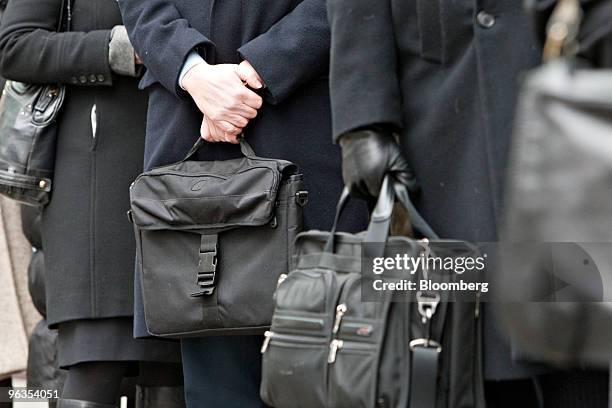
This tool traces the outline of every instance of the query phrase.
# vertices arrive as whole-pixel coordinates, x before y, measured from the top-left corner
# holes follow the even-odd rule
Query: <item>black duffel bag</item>
[[[263,355],[261,393],[263,401],[276,408],[437,408],[484,407],[482,387],[480,329],[478,295],[468,293],[460,302],[447,292],[429,290],[397,292],[383,291],[379,297],[363,300],[363,285],[372,285],[372,277],[364,268],[364,259],[403,254],[416,258],[426,251],[429,256],[474,257],[479,251],[467,242],[439,240],[415,209],[404,186],[386,179],[367,231],[359,234],[337,233],[335,229],[342,209],[348,198],[348,189],[344,191],[339,203],[335,222],[331,232],[311,231],[300,233],[296,240],[292,271],[281,279],[275,294],[275,309],[270,332],[266,332],[261,351]],[[414,230],[427,238],[419,240],[398,236],[388,237],[393,204],[396,197],[408,212]],[[448,283],[469,277],[453,273],[428,272],[426,277],[422,270],[418,273],[437,283]],[[400,280],[406,276],[400,271],[387,281]]]
[[[257,157],[245,140],[241,141],[242,158],[222,161],[192,161],[192,157],[205,142],[199,139],[183,161],[154,169],[139,176],[130,188],[131,209],[130,215],[135,227],[137,246],[137,261],[141,276],[142,292],[147,328],[152,335],[176,338],[194,336],[262,333],[270,324],[273,309],[272,298],[279,276],[289,270],[291,243],[302,228],[302,212],[309,196],[303,187],[303,178],[295,164],[287,161]]]

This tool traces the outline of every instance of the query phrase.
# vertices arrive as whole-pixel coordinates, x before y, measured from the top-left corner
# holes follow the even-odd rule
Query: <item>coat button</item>
[[[78,80],[76,76],[72,76],[74,77],[71,77],[71,81],[73,84],[77,84],[78,82]]]
[[[84,84],[85,83],[87,82],[87,77],[85,75],[81,75],[79,78],[80,83]]]
[[[98,74],[97,76],[97,80],[100,82],[104,82],[105,81],[105,77],[101,74]]]
[[[476,17],[478,24],[484,28],[490,28],[494,26],[496,21],[495,17],[492,15],[484,11],[480,11],[477,15]]]
[[[96,80],[96,75],[92,74],[89,77],[90,84],[91,83],[95,83],[97,79]]]

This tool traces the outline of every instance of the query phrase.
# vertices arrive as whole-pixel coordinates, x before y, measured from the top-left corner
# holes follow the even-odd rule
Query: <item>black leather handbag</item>
[[[49,202],[52,185],[52,178],[55,161],[57,130],[56,120],[64,100],[65,88],[61,85],[47,85],[29,84],[12,81],[6,81],[0,100],[0,193],[25,205],[44,206]],[[64,0],[62,3],[58,31],[67,31],[70,27],[71,13],[70,0]]]
[[[242,158],[223,161],[192,161],[192,156],[205,143],[200,138],[183,161],[149,171],[139,176],[130,188],[131,214],[137,241],[137,260],[140,271],[146,324],[150,334],[162,337],[177,337],[262,333],[270,324],[273,309],[272,298],[279,277],[289,270],[291,244],[302,227],[302,212],[309,196],[303,186],[303,176],[292,162],[257,157],[245,140],[241,141]]]
[[[268,405],[278,408],[416,408],[483,407],[484,401],[482,397],[478,307],[476,294],[461,302],[450,303],[450,292],[431,290],[403,292],[383,292],[379,298],[362,300],[363,286],[371,284],[370,276],[363,271],[364,259],[401,254],[418,259],[425,245],[432,255],[466,256],[473,253],[475,247],[465,242],[438,240],[435,234],[414,208],[405,187],[388,179],[383,184],[382,190],[367,231],[359,234],[335,232],[335,227],[348,197],[347,189],[339,201],[335,224],[331,232],[311,231],[298,234],[292,271],[281,279],[275,294],[275,308],[270,331],[266,331],[263,346],[261,397]],[[418,240],[401,236],[388,237],[392,211],[396,197],[409,213],[413,228],[429,239]],[[439,283],[455,281],[459,275],[430,271],[428,278]],[[395,277],[401,279],[406,276],[400,273]]]

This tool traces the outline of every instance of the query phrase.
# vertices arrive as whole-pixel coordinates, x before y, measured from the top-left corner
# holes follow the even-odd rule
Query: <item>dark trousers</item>
[[[266,407],[259,397],[259,388],[261,377],[261,359],[260,348],[263,340],[262,336],[226,336],[222,337],[190,338],[181,340],[183,363],[185,395],[188,408],[213,408],[222,407],[253,408]]]

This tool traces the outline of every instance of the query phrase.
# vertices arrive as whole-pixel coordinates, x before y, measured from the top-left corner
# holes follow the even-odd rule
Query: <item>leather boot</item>
[[[69,399],[59,399],[57,404],[57,408],[119,408],[115,405],[111,404],[104,404],[93,402],[81,400]]]
[[[148,387],[136,385],[136,395],[135,408],[185,408],[186,406],[184,396],[184,387],[180,386]]]

